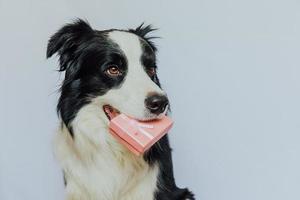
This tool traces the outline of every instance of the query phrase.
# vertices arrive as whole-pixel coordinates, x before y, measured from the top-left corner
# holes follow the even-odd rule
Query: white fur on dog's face
[[[145,100],[150,93],[154,93],[158,94],[165,95],[164,91],[155,83],[151,79],[145,71],[141,61],[141,57],[143,52],[141,44],[140,38],[134,34],[126,32],[120,31],[111,31],[108,36],[113,42],[117,44],[124,55],[126,57],[128,70],[124,80],[120,87],[111,89],[104,95],[97,97],[96,100],[103,105],[108,104],[119,110],[120,112],[141,120],[145,120],[154,118],[158,117],[158,116],[149,112],[145,105]]]

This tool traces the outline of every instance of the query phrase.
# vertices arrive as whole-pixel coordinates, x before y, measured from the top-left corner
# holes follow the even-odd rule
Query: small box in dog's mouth
[[[149,121],[139,121],[128,116],[124,114],[119,114],[119,115],[110,120],[109,126],[110,132],[117,140],[128,148],[132,152],[137,155],[141,155],[146,151],[158,141],[169,131],[173,124],[173,122],[168,116],[163,116],[162,118]]]

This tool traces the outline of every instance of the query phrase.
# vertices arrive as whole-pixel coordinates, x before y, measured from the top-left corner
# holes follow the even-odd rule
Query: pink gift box
[[[165,116],[160,119],[148,121],[147,122],[143,121],[139,121],[129,117],[123,114],[121,114],[111,120],[109,126],[111,134],[117,138],[119,142],[126,146],[129,150],[137,155],[141,155],[157,142],[160,138],[164,136],[173,125],[173,121],[169,117]]]

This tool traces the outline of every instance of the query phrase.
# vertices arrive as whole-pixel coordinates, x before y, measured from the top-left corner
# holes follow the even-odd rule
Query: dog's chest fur
[[[100,123],[95,123],[92,119],[99,119],[98,112],[89,112],[95,108],[90,104],[80,111],[73,123],[74,134],[75,138],[71,137],[69,131],[65,126],[61,128],[55,140],[55,153],[59,160],[65,174],[67,197],[68,200],[74,199],[105,200],[138,200],[142,199],[147,200],[153,200],[156,188],[159,169],[157,164],[151,165],[144,161],[143,157],[137,157],[116,141]]]

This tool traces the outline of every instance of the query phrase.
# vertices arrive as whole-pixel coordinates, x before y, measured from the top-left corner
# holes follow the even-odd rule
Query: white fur
[[[140,44],[139,38],[133,34],[119,31],[114,31],[109,34],[109,38],[119,45],[126,57],[128,62],[128,73],[123,83],[120,88],[110,90],[104,95],[93,99],[92,102],[80,109],[72,123],[74,139],[72,139],[68,130],[64,125],[60,130],[55,139],[55,153],[64,171],[67,181],[66,191],[67,200],[153,200],[157,182],[157,177],[159,172],[158,165],[150,166],[146,163],[142,157],[135,156],[113,138],[108,131],[108,120],[102,109],[102,105],[109,104],[122,112],[140,119],[151,118],[151,114],[145,109],[144,101],[149,92],[153,92],[164,94],[164,92],[154,83],[150,79],[143,69],[140,59],[142,51]]]

